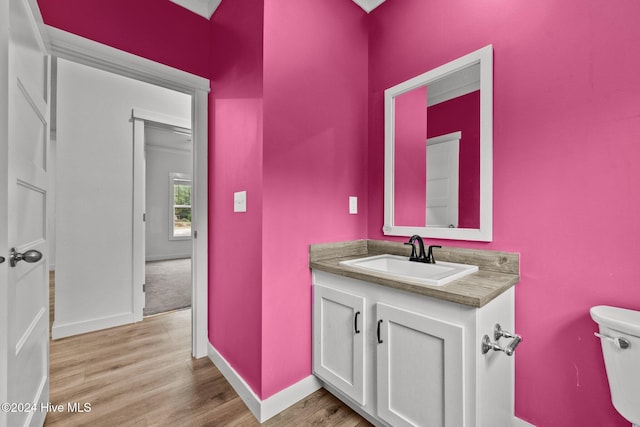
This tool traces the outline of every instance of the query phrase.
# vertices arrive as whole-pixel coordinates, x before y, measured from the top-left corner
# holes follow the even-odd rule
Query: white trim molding
[[[132,119],[137,119],[165,126],[179,128],[185,132],[191,133],[191,124],[190,120],[186,120],[181,118],[153,111],[150,111],[137,107],[132,109]]]
[[[208,336],[208,281],[208,267],[209,263],[208,246],[209,233],[208,228],[208,138],[208,93],[203,90],[196,90],[192,98],[192,122],[193,160],[192,173],[193,179],[192,186],[192,281],[193,287],[192,310],[192,354],[197,358],[205,357],[208,352],[207,347],[209,343]]]
[[[51,55],[96,68],[122,75],[184,93],[192,94],[196,90],[210,92],[210,81],[202,77],[155,62],[73,34],[50,26],[46,26],[46,36],[47,49]]]
[[[255,394],[251,388],[215,348],[209,342],[208,347],[208,355],[210,359],[223,375],[240,397],[248,408],[260,423],[262,423],[286,409],[322,387],[322,383],[312,374],[307,377],[285,389],[266,399],[262,400]]]
[[[430,138],[427,138],[427,144],[428,146],[448,142],[452,140],[460,140],[462,132],[461,131],[457,131],[455,132],[454,132]]]
[[[514,421],[513,426],[516,427],[536,427],[536,426],[525,421],[519,418],[515,417],[514,416]]]
[[[192,258],[190,253],[182,253],[182,254],[160,255],[146,255],[145,260],[146,262],[165,261],[183,259],[188,259]]]
[[[169,0],[172,2],[208,20],[209,21],[219,6],[222,0]],[[366,12],[369,13],[385,1],[386,0],[352,0]]]
[[[383,3],[386,0],[353,0],[356,4],[362,8],[365,12],[369,13],[374,9]]]
[[[134,314],[130,312],[116,315],[86,320],[86,321],[70,323],[61,323],[54,320],[52,328],[52,339],[57,339],[110,328],[127,324],[133,323],[134,319]]]
[[[194,13],[198,14],[208,20],[210,19],[213,14],[220,4],[222,0],[170,0],[170,1],[187,9]]]

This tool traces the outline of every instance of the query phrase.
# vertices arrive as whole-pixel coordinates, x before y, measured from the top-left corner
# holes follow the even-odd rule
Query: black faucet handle
[[[430,245],[428,246],[427,261],[425,262],[429,263],[434,264],[436,261],[432,251],[434,247],[435,248],[441,248],[441,246],[439,245]]]

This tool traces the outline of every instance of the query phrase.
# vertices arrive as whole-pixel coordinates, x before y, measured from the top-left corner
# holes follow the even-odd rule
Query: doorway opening
[[[192,235],[192,267],[191,272],[192,294],[192,356],[199,358],[207,355],[207,281],[208,239],[207,208],[208,202],[207,163],[208,155],[207,120],[209,81],[205,79],[53,28],[47,27],[48,48],[50,55],[99,70],[111,72],[117,75],[185,94],[190,97],[191,118],[185,127],[191,128],[193,142],[192,155],[193,170]],[[129,258],[128,266],[140,265],[131,258],[136,257],[142,261],[143,268],[138,269],[141,276],[140,285],[133,290],[133,303],[123,310],[120,318],[114,319],[114,324],[102,327],[115,326],[133,321],[142,320],[144,269],[145,254],[143,243],[134,248],[135,255]],[[58,327],[59,337],[82,333],[83,322],[59,322],[57,318],[54,322],[54,338]],[[105,269],[124,271],[133,268],[114,261],[112,254],[118,254],[123,250],[117,247],[104,260],[102,267],[93,276],[99,277]],[[132,196],[135,209],[139,209],[140,216],[136,216],[142,224],[144,211],[144,200]],[[110,218],[105,221],[94,221],[98,226],[94,229],[99,233],[105,232],[99,224],[107,224],[117,220]],[[55,266],[56,272],[56,287],[60,285],[58,276],[61,259],[57,258]],[[104,299],[112,298],[114,294],[110,287],[104,290]],[[144,144],[135,148],[136,155],[144,156]],[[94,140],[102,133],[95,133],[84,140],[88,141]],[[112,174],[111,179],[122,179],[126,174]],[[102,193],[93,193],[93,199],[102,200]],[[95,154],[96,162],[103,162],[103,156]],[[130,229],[130,225],[122,224],[121,230]],[[111,140],[101,145],[111,148]],[[85,118],[83,111],[75,119]],[[132,318],[134,312],[139,313],[139,318]],[[94,98],[96,103],[102,102],[102,98]],[[140,182],[141,177],[137,176],[134,181]],[[64,291],[67,296],[76,294]],[[62,233],[56,236],[61,241]],[[94,173],[92,168],[87,175]],[[139,311],[131,308],[140,307]],[[97,236],[86,236],[93,239]],[[83,178],[79,183],[85,183]]]
[[[192,307],[192,295],[191,282],[192,250],[192,190],[193,186],[192,173],[192,141],[190,129],[180,128],[145,120],[144,132],[145,204],[145,303],[143,311],[144,317]]]
[[[191,147],[192,100],[190,95],[58,58],[56,82],[57,89],[56,116],[56,212],[55,279],[56,309],[52,337],[58,338],[122,325],[142,320],[145,306],[145,261],[190,258],[192,253],[191,226],[191,177],[193,166],[193,151]],[[175,306],[174,286],[157,287],[164,282],[154,283],[149,296],[155,296],[156,313],[191,306],[191,265],[190,261],[183,284],[188,302],[179,307]],[[174,202],[175,196],[182,199],[177,207]],[[178,214],[180,221],[173,219]]]

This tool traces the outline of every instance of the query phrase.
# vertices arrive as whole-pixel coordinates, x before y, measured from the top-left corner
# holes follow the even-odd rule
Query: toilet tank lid
[[[612,329],[635,336],[640,336],[640,311],[631,310],[622,308],[607,306],[595,306],[590,309],[591,318],[596,322]]]

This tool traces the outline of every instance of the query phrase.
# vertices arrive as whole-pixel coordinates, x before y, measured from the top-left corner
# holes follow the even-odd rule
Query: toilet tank
[[[640,312],[621,308],[606,306],[591,307],[590,313],[593,320],[598,323],[601,336],[601,345],[613,404],[618,412],[629,421],[635,424],[640,424]],[[615,338],[623,338],[630,344],[627,349],[621,347]]]

